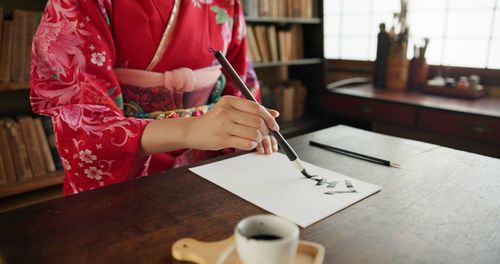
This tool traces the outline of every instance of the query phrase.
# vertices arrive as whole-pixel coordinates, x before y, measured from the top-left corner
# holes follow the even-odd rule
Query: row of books
[[[311,18],[317,16],[317,5],[318,1],[314,0],[242,0],[243,9],[244,13],[247,17],[260,17],[264,16],[271,17],[288,17]]]
[[[303,30],[302,25],[291,25],[283,27],[272,25],[247,25],[247,40],[248,38],[247,52],[253,62],[262,62],[281,61],[285,62],[291,60],[300,59],[304,57],[303,36]]]
[[[52,124],[50,118],[44,117],[33,118],[29,116],[21,116],[15,120],[8,118],[4,118],[0,119],[0,184],[8,184],[18,182],[28,181],[34,179],[39,179],[45,177],[47,173],[62,169],[62,165],[55,146]]]
[[[286,82],[278,85],[271,86],[263,84],[261,87],[262,104],[268,108],[274,109],[280,112],[278,119],[279,122],[288,122],[297,120],[303,117],[306,105],[307,89],[299,80],[290,80]]]
[[[41,18],[41,13],[21,10],[15,10],[12,15],[12,20],[2,20],[3,16],[3,8],[0,6],[0,82],[17,82],[29,80],[31,60],[31,52],[33,37]]]

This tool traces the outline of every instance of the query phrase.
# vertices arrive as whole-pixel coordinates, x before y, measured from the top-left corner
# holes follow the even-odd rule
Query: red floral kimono
[[[195,70],[217,64],[215,58],[207,50],[208,46],[223,51],[242,78],[259,98],[258,85],[253,71],[247,62],[244,17],[238,0],[147,0],[125,1],[97,0],[49,0],[34,39],[31,78],[31,103],[34,112],[52,117],[58,150],[65,170],[64,194],[72,194],[143,176],[155,172],[217,155],[222,153],[196,150],[182,150],[149,156],[141,155],[141,136],[145,127],[152,119],[151,112],[159,111],[165,113],[160,117],[175,118],[187,118],[201,114],[222,95],[241,95],[236,86],[222,76],[217,80],[217,84],[201,96],[194,96],[188,92],[167,90],[162,87],[142,88],[121,84],[115,73],[116,68],[138,69],[161,73],[183,68]]]

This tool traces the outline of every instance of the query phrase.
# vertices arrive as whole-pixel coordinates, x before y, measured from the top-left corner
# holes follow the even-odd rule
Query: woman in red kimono
[[[258,99],[259,89],[255,74],[247,62],[244,17],[238,0],[148,0],[126,1],[96,0],[49,0],[34,39],[31,78],[31,103],[34,112],[52,117],[58,150],[65,170],[63,193],[72,194],[143,176],[158,171],[187,164],[227,152],[226,148],[251,149],[255,148],[262,153],[270,153],[277,150],[276,141],[268,136],[267,128],[280,129],[273,118],[279,114],[272,110],[267,111],[255,103],[242,99],[237,87],[223,75],[214,57],[207,51],[208,46],[222,51]]]

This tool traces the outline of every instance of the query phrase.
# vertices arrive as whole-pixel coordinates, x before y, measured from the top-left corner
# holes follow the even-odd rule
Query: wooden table
[[[383,186],[381,191],[301,231],[301,239],[322,243],[326,249],[326,263],[500,263],[500,160],[420,142],[391,137],[343,126],[336,126],[289,140],[303,160],[369,182]],[[219,240],[230,236],[238,220],[264,211],[192,173],[186,168],[179,168],[164,173],[0,214],[0,251],[6,263],[175,263],[170,254],[171,245],[179,238],[192,237],[202,240]],[[403,165],[402,169],[391,168],[328,152],[308,145],[310,138],[326,140],[341,147],[394,160]]]

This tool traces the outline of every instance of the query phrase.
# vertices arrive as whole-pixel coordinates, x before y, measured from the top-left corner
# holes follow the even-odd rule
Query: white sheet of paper
[[[328,188],[324,185],[316,187],[316,181],[304,177],[287,158],[284,154],[276,153],[269,155],[262,155],[252,153],[192,168],[190,170],[211,182],[252,203],[274,214],[290,220],[302,227],[306,227],[380,190],[382,187],[368,183],[331,171],[327,170],[306,162],[302,162],[307,171],[311,174],[325,178],[329,181],[338,181],[336,188]],[[352,184],[358,193],[345,193],[326,196],[325,192],[334,190],[339,191],[347,191],[344,180],[351,180]]]

